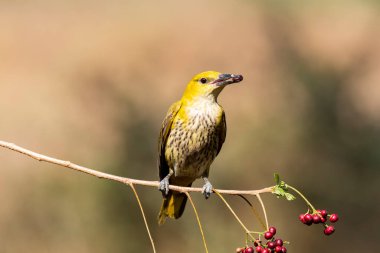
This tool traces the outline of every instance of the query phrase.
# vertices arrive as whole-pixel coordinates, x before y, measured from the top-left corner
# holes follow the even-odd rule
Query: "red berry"
[[[261,245],[261,240],[257,239],[254,241],[254,246],[257,247],[257,246]]]
[[[287,251],[286,247],[282,246],[282,253],[286,253]]]
[[[268,232],[272,233],[274,236],[276,233],[276,228],[274,227],[270,227],[268,230]]]
[[[261,246],[257,246],[256,249],[257,253],[262,253],[262,252],[264,248]]]
[[[326,218],[328,213],[327,212],[326,210],[317,210],[321,215],[322,217]]]
[[[271,253],[271,252],[268,248],[264,248],[261,252],[262,253]]]
[[[299,215],[299,219],[303,224],[304,222],[304,218],[305,214],[301,214]]]
[[[313,221],[314,224],[319,224],[321,222],[321,218],[318,214],[314,214],[312,215]]]
[[[311,214],[306,214],[304,217],[304,224],[309,225],[311,225],[313,221],[313,218]]]
[[[253,253],[254,251],[252,247],[249,247],[245,249],[244,252],[245,253]]]
[[[269,240],[270,239],[274,236],[273,235],[271,232],[265,232],[264,235],[265,239]]]
[[[240,253],[244,252],[244,248],[237,248],[236,251],[236,253]]]
[[[282,253],[282,247],[280,246],[276,246],[275,248],[275,252],[278,253]]]
[[[271,241],[268,241],[267,244],[268,248],[273,249],[274,249],[276,245],[275,242]]]
[[[326,235],[332,235],[330,234],[334,233],[335,229],[333,226],[329,226],[325,228],[324,233]]]
[[[330,222],[334,223],[338,221],[339,219],[338,215],[336,214],[331,214],[329,219],[330,221]]]
[[[283,246],[283,240],[281,239],[277,239],[273,242],[275,242],[275,245],[279,246]]]
[[[326,222],[326,218],[325,217],[321,217],[321,223],[325,223]]]

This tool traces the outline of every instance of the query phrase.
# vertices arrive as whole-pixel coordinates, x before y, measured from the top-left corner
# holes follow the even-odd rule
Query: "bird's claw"
[[[158,191],[161,191],[164,196],[168,195],[169,191],[169,178],[164,178],[164,179],[160,181],[158,189],[160,190]]]
[[[213,187],[210,182],[206,182],[203,187],[202,190],[202,194],[206,197],[204,198],[208,199],[213,191]]]

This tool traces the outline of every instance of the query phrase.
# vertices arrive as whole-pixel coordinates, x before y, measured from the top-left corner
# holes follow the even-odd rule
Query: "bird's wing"
[[[160,133],[158,143],[158,149],[159,155],[157,163],[158,163],[159,175],[160,180],[161,180],[166,176],[168,175],[169,171],[169,167],[166,160],[165,155],[165,148],[168,137],[169,136],[171,127],[174,119],[178,112],[181,107],[181,101],[177,101],[177,102],[171,105],[163,122]]]
[[[221,121],[218,126],[217,133],[219,141],[218,142],[217,153],[218,155],[220,151],[224,142],[226,137],[226,133],[227,129],[225,115],[224,111],[223,110]]]

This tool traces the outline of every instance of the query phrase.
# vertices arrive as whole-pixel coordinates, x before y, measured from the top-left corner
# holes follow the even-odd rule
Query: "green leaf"
[[[275,195],[280,196],[284,196],[285,194],[285,192],[281,187],[275,186],[273,192]]]
[[[277,198],[284,197],[289,201],[291,201],[295,199],[295,196],[288,192],[288,187],[286,183],[284,181],[280,180],[279,174],[275,173],[274,174],[274,178],[276,182],[276,184],[273,189],[273,192],[271,192],[277,196]]]
[[[276,185],[279,185],[280,181],[280,178],[278,173],[274,173],[274,178]]]
[[[285,196],[288,201],[291,201],[295,199],[296,197],[293,195],[289,193],[285,193]]]
[[[289,201],[291,201],[295,199],[295,196],[288,192],[288,186],[284,181],[280,180],[280,177],[278,173],[274,173],[274,179],[276,183],[276,184],[273,188],[273,192],[271,192],[277,196],[277,198],[284,197]]]

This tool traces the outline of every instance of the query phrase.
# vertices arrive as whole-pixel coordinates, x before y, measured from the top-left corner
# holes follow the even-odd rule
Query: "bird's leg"
[[[171,169],[170,168],[168,175],[163,178],[160,182],[159,184],[159,188],[158,189],[162,192],[163,196],[164,196],[168,195],[169,191],[169,181],[170,177],[174,174],[174,171]]]
[[[202,193],[205,197],[207,199],[209,198],[213,190],[213,187],[211,183],[209,182],[208,177],[209,176],[202,176],[203,179],[205,183],[202,190]]]

